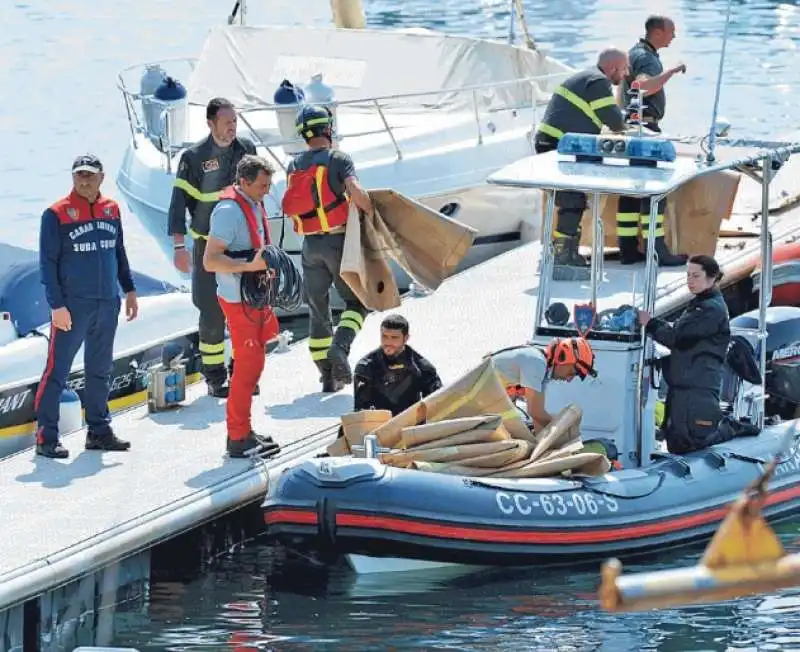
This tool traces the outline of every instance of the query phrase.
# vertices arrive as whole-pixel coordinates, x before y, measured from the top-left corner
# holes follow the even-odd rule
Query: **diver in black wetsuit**
[[[408,320],[399,315],[388,315],[381,324],[381,346],[363,357],[356,366],[354,372],[354,410],[381,409],[389,410],[395,416],[443,386],[434,366],[425,358],[408,346],[409,330]]]

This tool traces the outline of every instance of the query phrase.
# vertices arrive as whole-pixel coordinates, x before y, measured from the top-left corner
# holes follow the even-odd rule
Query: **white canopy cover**
[[[444,35],[426,30],[355,30],[298,26],[225,26],[214,27],[208,35],[188,87],[189,101],[203,105],[216,96],[226,97],[242,110],[272,105],[274,93],[284,78],[301,87],[308,84],[313,74],[322,73],[324,83],[334,88],[335,99],[340,102],[461,87],[571,71],[568,67],[537,51],[486,40]],[[560,80],[552,79],[544,83],[512,85],[480,92],[482,108],[522,106],[545,100]],[[473,106],[471,92],[380,102],[386,108],[426,106],[453,109]]]

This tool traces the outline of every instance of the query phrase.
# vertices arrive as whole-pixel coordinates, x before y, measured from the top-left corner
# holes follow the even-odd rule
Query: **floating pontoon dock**
[[[264,498],[268,475],[317,452],[334,438],[340,415],[353,409],[350,389],[334,395],[321,395],[317,370],[310,361],[305,342],[298,342],[286,353],[270,354],[261,384],[262,394],[255,399],[255,430],[273,436],[284,448],[279,456],[264,463],[225,459],[224,402],[203,395],[203,387],[192,387],[184,409],[150,416],[144,407],[118,416],[113,424],[120,437],[133,441],[130,453],[102,453],[83,451],[84,431],[69,435],[62,440],[72,455],[67,461],[38,458],[29,450],[0,461],[0,502],[3,521],[3,546],[0,555],[0,625],[20,621],[22,603],[41,596],[244,505]],[[477,365],[485,353],[527,341],[532,336],[540,245],[532,242],[449,279],[434,295],[407,298],[399,311],[411,321],[411,345],[433,361],[446,384]],[[379,345],[380,313],[369,317],[351,355],[352,361]],[[736,212],[749,213],[760,208],[754,182],[743,177]],[[613,280],[601,294],[599,310],[617,305],[620,286]],[[751,253],[759,244],[752,237],[744,250],[719,248],[720,261]],[[604,269],[610,279],[625,272],[618,264],[607,260]],[[788,234],[793,215],[788,213],[780,217]],[[679,269],[664,277],[674,282],[684,273]],[[786,182],[794,172],[785,169],[777,179]],[[585,409],[585,420],[600,418]],[[587,397],[593,393],[587,382]]]

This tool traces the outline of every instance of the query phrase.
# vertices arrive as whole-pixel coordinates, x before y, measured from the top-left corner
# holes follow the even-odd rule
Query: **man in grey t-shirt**
[[[278,332],[278,322],[271,308],[248,305],[242,299],[240,285],[243,274],[263,273],[267,271],[262,252],[269,241],[263,199],[271,185],[273,169],[263,158],[246,154],[237,165],[236,184],[222,192],[220,200],[211,214],[209,235],[203,261],[206,270],[216,274],[218,300],[227,321],[236,364],[233,369],[226,411],[227,434],[227,451],[231,457],[244,457],[256,450],[266,454],[276,454],[280,448],[269,437],[263,437],[252,431],[251,418],[252,397],[264,368],[266,345]]]
[[[629,52],[629,73],[620,86],[622,95],[622,104],[626,105],[630,98],[628,94],[634,81],[645,94],[645,107],[643,114],[645,125],[652,130],[660,132],[659,122],[664,118],[666,110],[666,98],[664,86],[676,73],[686,73],[686,65],[680,64],[665,71],[658,52],[661,49],[669,47],[675,36],[675,24],[671,19],[665,16],[652,15],[645,21],[645,35]]]
[[[552,422],[552,416],[545,410],[545,388],[548,380],[553,379],[569,382],[577,376],[582,380],[588,377],[596,377],[594,366],[594,354],[588,341],[582,338],[555,339],[543,349],[528,345],[501,350],[491,355],[495,370],[506,391],[514,398],[525,398],[528,412],[535,424],[537,431]]]

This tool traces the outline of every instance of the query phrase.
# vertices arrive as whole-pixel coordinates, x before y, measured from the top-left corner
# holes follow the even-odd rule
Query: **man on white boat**
[[[280,449],[270,437],[263,437],[252,431],[251,420],[252,397],[264,368],[267,343],[279,333],[278,320],[269,306],[255,306],[246,304],[247,292],[242,292],[242,282],[265,279],[246,279],[250,275],[265,275],[268,271],[263,252],[270,239],[267,217],[262,200],[269,191],[274,170],[263,158],[253,155],[245,155],[237,165],[236,184],[224,190],[210,217],[210,228],[204,252],[203,265],[208,272],[216,275],[218,301],[227,321],[235,357],[238,361],[236,371],[232,376],[226,410],[227,432],[227,451],[231,457],[244,457],[253,450],[262,449],[261,453],[274,454]]]
[[[612,85],[620,83],[628,73],[628,55],[622,51],[614,48],[604,50],[599,54],[596,65],[573,75],[556,88],[536,132],[535,147],[537,154],[555,150],[561,137],[566,133],[599,134],[604,126],[615,132],[623,132],[626,127],[623,113],[617,104]],[[578,192],[557,192],[556,199],[558,212],[554,246],[555,250],[554,278],[561,280],[587,280],[589,276],[589,262],[579,254],[582,215],[587,206],[586,194]]]
[[[213,273],[207,271],[202,264],[208,236],[210,216],[222,190],[234,182],[236,166],[245,154],[256,154],[255,146],[249,139],[236,137],[237,116],[233,103],[223,98],[214,98],[207,104],[206,115],[210,132],[208,137],[186,149],[180,158],[168,214],[168,234],[172,236],[174,245],[174,265],[180,272],[192,272],[192,301],[199,311],[199,347],[203,374],[211,397],[226,398],[229,392],[227,384],[228,372],[225,367],[225,348],[224,343],[225,319],[217,300],[216,281]],[[185,245],[187,231],[194,241],[191,259]],[[187,210],[190,216],[190,223],[187,230],[186,217]]]
[[[358,209],[371,216],[373,209],[369,194],[360,186],[352,159],[346,154],[333,148],[333,114],[326,106],[305,105],[297,115],[296,128],[308,145],[309,150],[298,154],[288,165],[287,187],[282,199],[282,211],[292,218],[296,232],[303,236],[302,259],[305,298],[309,308],[309,349],[313,360],[321,372],[322,392],[334,392],[353,381],[348,358],[352,343],[362,327],[367,310],[340,276],[340,270],[350,202],[354,202]],[[334,333],[330,308],[330,291],[332,284],[346,304]]]
[[[128,321],[137,317],[139,306],[124,244],[120,210],[116,201],[101,195],[100,189],[104,176],[102,162],[94,155],[77,157],[72,166],[73,188],[69,195],[46,209],[42,215],[39,246],[41,279],[51,311],[50,343],[46,365],[35,398],[34,407],[37,415],[36,454],[52,458],[66,459],[70,453],[59,441],[58,427],[60,399],[78,349],[84,344],[84,384],[83,401],[88,429],[85,444],[86,450],[127,451],[131,443],[119,439],[112,430],[108,402],[110,377],[113,366],[113,347],[121,304],[119,288],[125,293],[125,310]]]
[[[550,423],[553,417],[545,410],[545,393],[546,385],[549,380],[557,380],[569,382],[578,377],[582,380],[588,377],[595,378],[597,374],[594,368],[594,353],[589,342],[585,338],[571,337],[563,339],[554,339],[544,349],[530,345],[512,347],[490,354],[496,372],[510,397],[515,400],[519,398],[525,398],[528,414],[533,420],[537,431]]]
[[[661,129],[658,123],[664,118],[666,107],[665,85],[676,73],[685,73],[687,67],[681,63],[665,72],[657,51],[669,46],[675,36],[675,26],[672,20],[664,16],[650,16],[645,23],[645,35],[629,52],[630,68],[628,76],[620,83],[620,100],[623,105],[632,88],[644,90],[645,106],[638,118],[648,129],[660,133]],[[647,243],[651,199],[620,196],[616,219],[616,229],[622,264],[634,264],[645,260],[645,256],[638,248],[638,236],[640,224],[642,236]],[[670,254],[664,239],[665,234],[664,223],[666,207],[666,198],[659,201],[655,237],[655,248],[660,266],[680,266],[686,263],[687,256]]]
[[[363,357],[356,365],[354,371],[354,411],[373,409],[388,410],[395,416],[443,386],[435,366],[408,345],[409,333],[409,322],[400,314],[393,314],[386,317],[381,324],[381,346]]]

